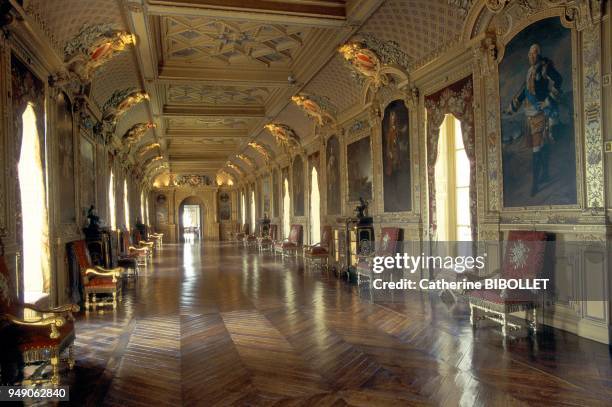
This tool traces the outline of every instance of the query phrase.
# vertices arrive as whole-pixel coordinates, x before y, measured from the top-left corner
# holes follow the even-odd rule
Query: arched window
[[[21,148],[18,166],[23,232],[23,247],[24,293],[26,301],[35,301],[44,293],[48,291],[48,287],[50,272],[49,231],[46,193],[44,175],[41,156],[41,145],[38,131],[36,114],[30,102],[22,115],[23,128]]]
[[[288,238],[290,231],[290,202],[289,187],[289,183],[286,177],[284,181],[283,200],[283,234],[285,238]]]
[[[245,191],[241,192],[241,221],[243,225],[246,224],[246,209],[245,204],[246,206],[245,200],[245,196],[244,192]]]
[[[146,224],[145,210],[145,206],[144,191],[141,191],[140,198],[140,219],[141,223]]]
[[[146,195],[145,198],[145,210],[146,220],[145,224],[148,225],[150,225],[149,211],[149,202],[148,195]]]
[[[255,194],[254,190],[253,189],[251,192],[250,213],[251,211],[250,217],[251,215],[251,229],[253,233],[255,232],[256,218]]]
[[[129,204],[128,191],[127,181],[125,178],[124,180],[123,196],[124,198],[124,216],[125,226],[129,231],[130,227],[130,208]]]
[[[109,183],[109,205],[110,225],[112,230],[117,230],[116,215],[116,208],[115,191],[115,187],[114,174],[111,168]]]
[[[318,173],[316,167],[313,166],[311,173],[311,184],[310,205],[310,226],[311,244],[319,243],[321,238],[320,233],[320,197],[319,192]]]
[[[471,241],[470,204],[469,188],[470,182],[470,163],[464,147],[460,122],[451,114],[447,114],[440,128],[440,136],[438,144],[438,158],[435,168],[436,200],[439,204],[436,213],[436,217],[438,228],[438,241]]]

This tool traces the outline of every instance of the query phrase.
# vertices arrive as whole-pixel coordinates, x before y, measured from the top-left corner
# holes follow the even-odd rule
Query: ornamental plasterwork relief
[[[248,143],[248,146],[252,148],[263,157],[266,163],[269,163],[271,160],[271,156],[270,154],[264,145],[254,141]]]
[[[122,137],[122,144],[128,147],[137,142],[145,135],[148,130],[156,127],[155,123],[146,122],[148,123],[136,123],[129,129],[126,132]]]
[[[102,107],[103,115],[103,121],[111,123],[113,125],[117,122],[120,117],[137,104],[149,99],[148,94],[144,91],[132,88],[128,88],[115,91]]]
[[[250,158],[244,154],[237,154],[235,157],[240,160],[246,164],[250,167],[254,168],[255,167],[254,163],[251,158]]]
[[[115,29],[112,24],[104,24],[86,27],[83,27],[76,37],[69,41],[64,48],[65,62],[68,70],[79,78],[82,82],[89,82],[93,76],[95,70],[111,59],[114,55],[127,49],[127,47],[135,43],[135,37],[131,34],[127,32]]]
[[[211,178],[206,175],[176,175],[172,174],[170,177],[170,184],[174,186],[189,186],[193,187],[204,186],[209,186],[213,184]]]
[[[336,121],[337,110],[328,98],[321,96],[303,93],[296,95],[291,98],[292,102],[302,109],[307,115],[315,119],[318,125],[322,126],[325,124],[334,124]]]
[[[269,123],[263,127],[270,132],[270,133],[275,139],[278,145],[288,151],[292,150],[300,146],[300,140],[293,129],[285,124],[275,123]]]
[[[403,72],[405,76],[410,63],[410,59],[400,48],[398,44],[392,41],[381,41],[372,35],[367,33],[363,33],[344,44],[338,50],[347,62],[352,70],[369,80],[374,87],[377,88],[388,84],[390,80],[389,73],[386,68],[394,67]]]

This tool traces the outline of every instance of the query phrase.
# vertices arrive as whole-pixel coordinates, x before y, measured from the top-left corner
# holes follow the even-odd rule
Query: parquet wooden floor
[[[371,301],[366,294],[328,274],[305,270],[298,260],[279,260],[252,252],[228,243],[202,245],[165,245],[152,266],[126,289],[124,300],[116,313],[80,315],[77,325],[76,369],[64,374],[63,384],[69,385],[72,405],[145,406],[362,406],[435,405],[454,406],[575,405],[610,405],[612,394],[612,365],[608,347],[553,329],[544,330],[536,342],[529,337],[503,342],[498,329],[485,327],[474,332],[469,324],[466,306],[459,304],[450,309],[435,296],[413,295],[394,302]]]

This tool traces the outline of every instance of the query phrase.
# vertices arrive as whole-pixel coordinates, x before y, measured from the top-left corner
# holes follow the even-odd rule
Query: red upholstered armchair
[[[295,224],[291,226],[290,233],[288,238],[282,241],[276,242],[274,245],[274,252],[275,254],[279,253],[283,256],[291,254],[297,255],[298,249],[302,245],[303,239],[303,226],[301,225]]]
[[[321,233],[321,241],[312,245],[304,247],[303,254],[308,266],[318,263],[321,268],[325,267],[327,269],[332,241],[332,227],[328,225],[322,228]]]
[[[502,334],[506,337],[508,328],[519,329],[519,325],[509,322],[508,315],[515,312],[526,311],[530,313],[532,318],[530,325],[535,335],[537,331],[537,316],[538,296],[535,292],[528,290],[503,290],[484,289],[472,291],[468,293],[470,309],[470,322],[475,327],[478,320],[489,319],[498,322],[502,325]],[[543,273],[547,242],[552,240],[553,236],[545,232],[525,231],[511,231],[508,235],[504,258],[501,270],[490,275],[481,277],[482,280],[497,277],[504,279],[530,279],[540,278]]]
[[[361,278],[365,276],[368,280],[372,278],[372,273],[374,257],[379,256],[394,256],[398,249],[398,244],[401,240],[401,228],[385,227],[381,228],[381,239],[374,253],[366,254],[362,254],[358,256],[357,272],[358,284],[361,283]]]
[[[85,304],[86,312],[91,305],[94,309],[99,305],[112,305],[114,310],[116,308],[118,299],[121,299],[122,286],[120,277],[124,271],[123,267],[118,267],[111,269],[106,269],[92,264],[87,246],[85,240],[81,240],[70,243],[71,249],[77,259],[83,283],[83,293],[85,300]],[[103,298],[100,302],[98,296],[99,294],[109,298]]]
[[[0,244],[0,361],[3,378],[2,382],[11,381],[15,378],[8,378],[9,371],[13,371],[12,367],[19,367],[23,364],[30,364],[51,363],[52,373],[50,378],[39,378],[31,377],[21,381],[23,385],[41,384],[49,382],[54,385],[59,385],[59,364],[61,354],[68,348],[68,365],[71,370],[74,365],[73,347],[75,335],[73,312],[78,312],[79,308],[76,304],[68,304],[63,306],[47,309],[43,309],[31,304],[23,304],[18,301],[17,294],[5,262],[3,250]],[[24,319],[25,309],[35,312],[37,317]]]

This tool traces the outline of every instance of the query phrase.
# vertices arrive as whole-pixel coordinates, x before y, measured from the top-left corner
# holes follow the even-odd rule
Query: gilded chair
[[[98,306],[112,305],[113,309],[116,309],[118,300],[121,300],[122,288],[121,276],[124,271],[123,267],[118,267],[111,269],[106,269],[92,264],[88,249],[84,239],[69,243],[70,248],[78,263],[83,283],[83,294],[85,301],[85,308],[87,312],[91,306],[94,310]],[[98,298],[101,294],[104,298]]]
[[[302,244],[303,238],[303,225],[295,224],[291,226],[289,237],[281,241],[276,242],[274,245],[274,254],[281,254],[283,257],[290,254],[297,255],[299,249]]]
[[[500,323],[502,328],[502,334],[505,338],[509,328],[514,330],[520,329],[520,325],[508,321],[508,316],[513,313],[522,311],[532,318],[529,324],[535,335],[537,331],[537,310],[539,301],[537,293],[530,290],[504,290],[482,289],[468,292],[470,311],[470,322],[475,328],[479,320],[488,319]],[[544,232],[528,231],[509,231],[504,257],[501,269],[489,275],[478,277],[482,280],[495,278],[508,279],[534,279],[542,277],[547,246],[547,242],[553,240],[553,235]]]
[[[18,382],[23,385],[50,383],[57,386],[60,382],[59,371],[59,363],[62,355],[67,349],[67,362],[70,370],[75,365],[73,347],[75,336],[74,319],[72,313],[80,311],[77,304],[69,304],[52,308],[44,309],[31,304],[24,304],[20,303],[9,272],[6,265],[2,246],[0,241],[0,362],[2,373],[2,384],[14,384]],[[23,366],[33,364],[51,364],[51,377],[36,377],[32,376],[22,381],[18,373],[11,378],[10,374],[20,370]],[[24,318],[24,310],[37,316]]]
[[[155,241],[145,240],[144,241],[141,234],[139,230],[135,230],[134,233],[134,241],[138,243],[136,247],[141,248],[146,248],[148,249],[147,254],[149,259],[152,259],[152,257],[155,245]]]
[[[304,246],[303,255],[307,265],[311,266],[318,263],[321,269],[325,268],[327,271],[332,239],[332,231],[331,226],[327,225],[322,228],[321,233],[321,241],[309,246]]]
[[[117,262],[118,266],[122,267],[128,270],[133,270],[133,275],[138,275],[140,267],[146,267],[147,261],[147,253],[149,249],[145,247],[135,247],[130,244],[130,234],[128,230],[123,230],[120,237],[121,249],[122,247],[121,253],[119,253]]]
[[[357,257],[358,261],[356,266],[358,286],[364,280],[370,282],[370,288],[372,283],[374,257],[383,256],[394,256],[397,252],[399,243],[402,239],[400,228],[388,227],[383,227],[381,230],[381,238],[376,250],[370,253],[360,253]]]
[[[158,248],[162,248],[163,242],[163,233],[149,233],[149,237],[155,242],[155,247]]]
[[[270,226],[268,235],[263,236],[258,239],[258,248],[260,253],[267,251],[271,251],[277,238],[278,230],[278,226],[272,223]]]
[[[254,229],[253,234],[248,234],[243,241],[244,243],[244,247],[257,247],[258,243],[258,238],[262,237],[261,236],[261,225],[257,225]]]

